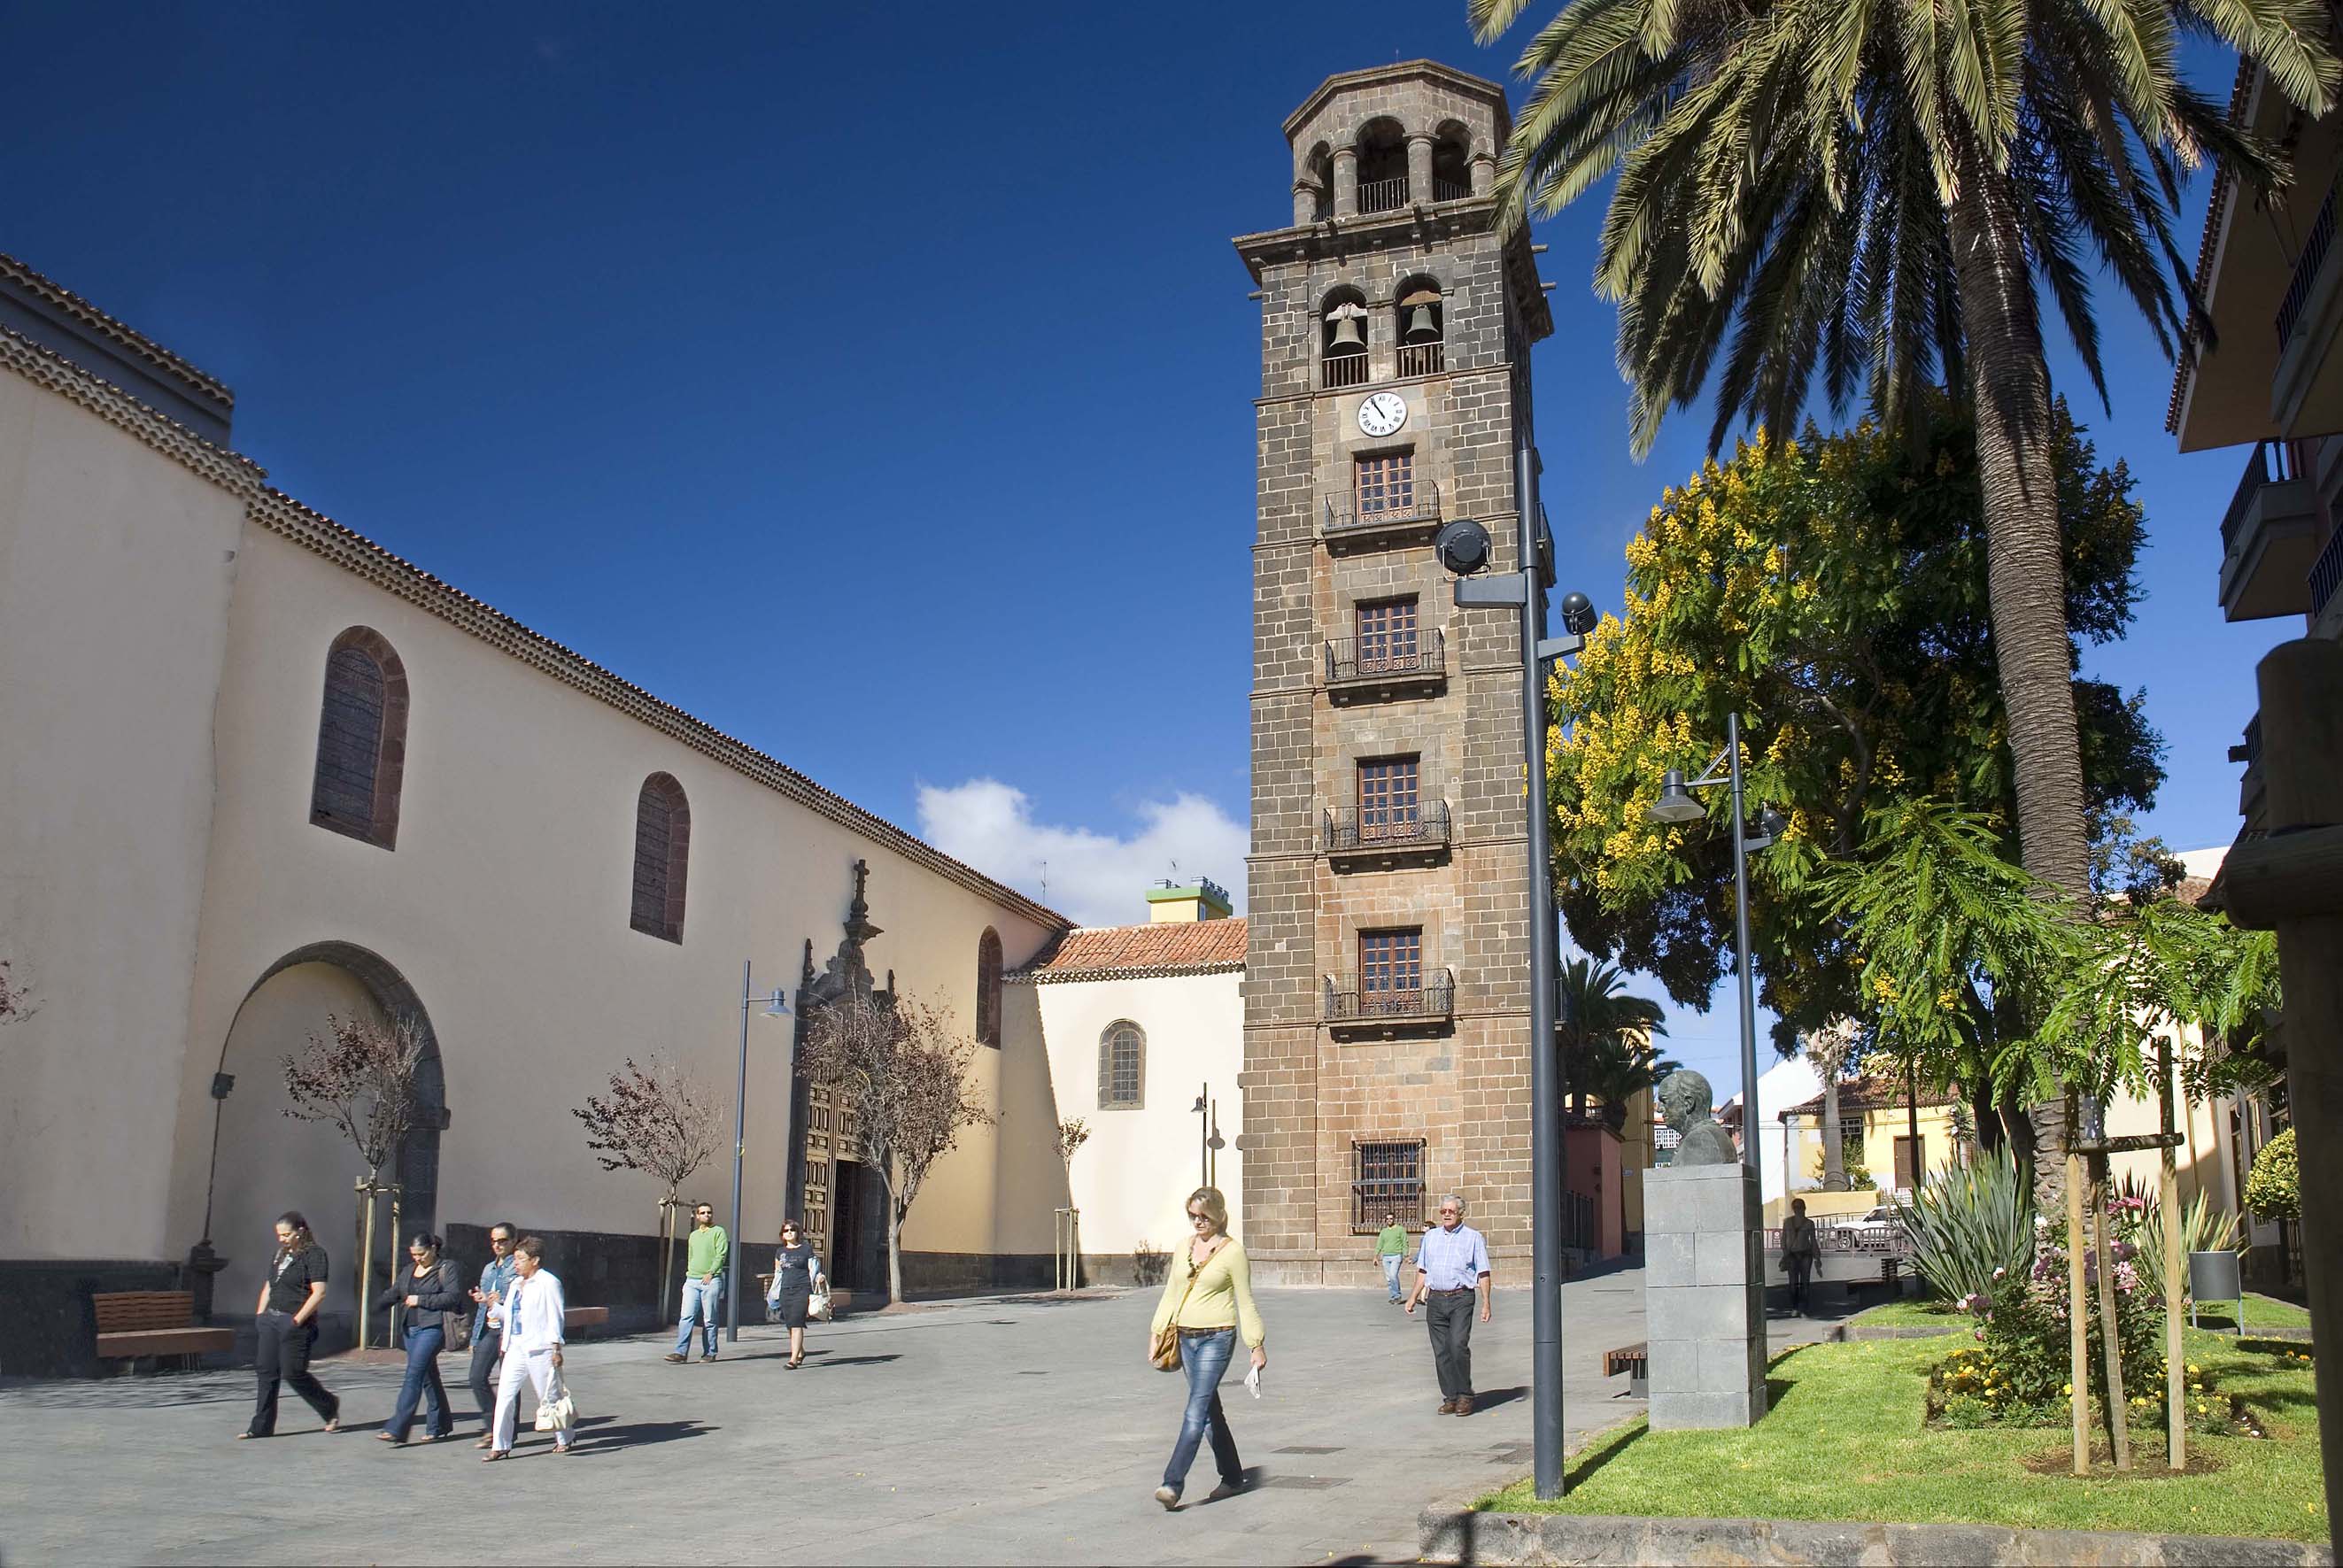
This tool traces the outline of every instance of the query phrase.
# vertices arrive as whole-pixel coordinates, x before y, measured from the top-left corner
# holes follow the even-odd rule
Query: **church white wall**
[[[150,1258],[165,1251],[162,1195],[170,1172],[179,1056],[197,950],[197,925],[213,801],[212,731],[243,513],[242,500],[74,403],[15,374],[0,373],[0,957],[34,993],[37,1014],[0,1030],[0,1258]]]
[[[1189,1233],[1182,1205],[1199,1181],[1199,1117],[1191,1110],[1201,1086],[1209,1081],[1219,1105],[1221,1132],[1227,1145],[1217,1156],[1217,1183],[1230,1200],[1232,1231],[1242,1238],[1242,1157],[1236,1146],[1243,1119],[1237,1077],[1242,1060],[1242,972],[1115,980],[1071,980],[1010,988],[1034,994],[1061,1118],[1081,1117],[1091,1133],[1071,1164],[1071,1201],[1081,1211],[1081,1242],[1084,1252],[1127,1254],[1142,1241],[1169,1251]],[[1101,1110],[1098,1099],[1098,1045],[1107,1027],[1123,1019],[1140,1025],[1147,1039],[1141,1108]]]
[[[245,537],[217,714],[219,786],[192,1001],[173,1062],[177,1116],[166,1224],[149,1250],[176,1256],[200,1234],[212,1108],[206,1090],[254,982],[282,956],[317,941],[347,941],[380,956],[413,986],[440,1040],[451,1122],[441,1141],[438,1219],[446,1224],[509,1217],[526,1228],[649,1234],[659,1190],[649,1177],[598,1170],[570,1112],[628,1058],[659,1052],[688,1064],[730,1102],[738,1047],[741,961],[753,960],[759,990],[796,985],[808,937],[820,962],[837,948],[857,857],[870,859],[871,917],[885,930],[866,950],[873,971],[939,1000],[972,1032],[977,940],[992,925],[1012,967],[1039,948],[1043,930],[473,638],[447,622],[256,526]],[[332,638],[352,625],[370,626],[391,642],[406,667],[411,708],[397,849],[389,852],[307,823],[324,661]],[[220,1146],[221,1189],[251,1212],[219,1213],[213,1231],[235,1263],[219,1283],[223,1304],[236,1302],[259,1249],[245,1238],[307,1182],[307,1166],[255,1106],[282,1107],[281,1079],[239,1075],[228,1113],[255,1134]],[[673,773],[689,798],[691,834],[684,942],[675,945],[629,929],[629,882],[638,791],[649,772]],[[789,1022],[751,1016],[745,1240],[771,1240],[786,1193]],[[1046,1252],[1049,1219],[1008,1221],[955,1193],[995,1189],[999,1136],[977,1129],[913,1212],[911,1245],[983,1252],[1032,1231]],[[270,1010],[272,1039],[281,1044],[324,1022],[319,1003]],[[316,1223],[321,1237],[348,1236],[349,1168]],[[719,1155],[689,1187],[729,1209],[729,1159]],[[999,1063],[980,1060],[984,1092],[998,1096]]]

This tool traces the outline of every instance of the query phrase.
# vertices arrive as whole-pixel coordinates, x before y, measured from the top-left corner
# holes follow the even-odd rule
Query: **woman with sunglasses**
[[[781,1225],[772,1286],[768,1297],[768,1309],[788,1328],[790,1353],[784,1366],[793,1371],[803,1364],[805,1331],[814,1284],[823,1278],[820,1259],[805,1237],[800,1222],[791,1219]]]
[[[339,1431],[339,1401],[309,1372],[309,1360],[318,1332],[316,1317],[326,1297],[329,1268],[325,1250],[316,1243],[304,1216],[290,1210],[278,1217],[274,1225],[277,1248],[256,1303],[256,1401],[254,1414],[240,1438],[264,1438],[275,1435],[280,1384],[287,1384],[320,1415],[327,1432]]]
[[[410,1271],[406,1276],[396,1276],[376,1300],[376,1307],[391,1312],[391,1342],[406,1351],[406,1370],[395,1410],[378,1438],[392,1444],[405,1444],[420,1399],[425,1412],[425,1440],[432,1442],[453,1432],[453,1420],[438,1365],[438,1357],[468,1306],[458,1265],[441,1256],[442,1240],[430,1232],[417,1232],[409,1242]]]
[[[1164,1292],[1151,1322],[1149,1349],[1151,1362],[1164,1331],[1176,1329],[1181,1369],[1185,1372],[1186,1398],[1180,1432],[1155,1500],[1168,1511],[1177,1507],[1191,1466],[1208,1432],[1220,1480],[1207,1501],[1216,1500],[1244,1490],[1245,1473],[1217,1390],[1241,1335],[1248,1348],[1252,1369],[1266,1366],[1265,1332],[1250,1290],[1250,1266],[1242,1244],[1227,1233],[1227,1203],[1221,1191],[1206,1185],[1192,1191],[1185,1205],[1193,1235],[1167,1274]]]

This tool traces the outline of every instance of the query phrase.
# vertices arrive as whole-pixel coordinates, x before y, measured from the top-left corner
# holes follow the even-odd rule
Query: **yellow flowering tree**
[[[1971,427],[1957,412],[1937,407],[1916,439],[1890,439],[1867,424],[1836,436],[1743,445],[1665,493],[1627,549],[1623,613],[1603,619],[1575,666],[1555,672],[1547,759],[1558,895],[1576,942],[1597,955],[1656,976],[1677,1002],[1704,1006],[1731,958],[1731,842],[1723,790],[1708,793],[1712,822],[1668,829],[1647,818],[1665,769],[1699,769],[1723,740],[1727,713],[1741,711],[1750,802],[1780,808],[1791,823],[1781,843],[1752,860],[1752,923],[1765,1004],[1780,1015],[1778,1047],[1838,1017],[1869,1014],[1855,951],[1812,896],[1820,866],[1859,851],[1872,809],[1929,795],[1986,814],[1996,854],[2016,862],[2012,762],[1991,644],[1986,550]],[[2103,467],[2061,404],[2056,417],[2068,621],[2077,639],[2118,637],[2131,617],[2143,518],[2123,464]],[[2133,699],[2105,683],[2077,678],[2089,804],[2104,821],[2150,803],[2162,777],[2159,742]],[[1981,1106],[1980,1136],[1998,1140],[1996,1108]]]

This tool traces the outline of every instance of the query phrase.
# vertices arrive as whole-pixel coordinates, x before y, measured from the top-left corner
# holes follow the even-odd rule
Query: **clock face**
[[[1400,430],[1405,423],[1407,408],[1404,399],[1398,394],[1387,391],[1374,394],[1364,400],[1358,412],[1357,422],[1363,432],[1371,437],[1387,437]]]

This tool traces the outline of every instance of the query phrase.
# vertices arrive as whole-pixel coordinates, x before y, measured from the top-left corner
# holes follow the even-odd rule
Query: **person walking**
[[[1789,1288],[1789,1303],[1792,1313],[1802,1315],[1807,1307],[1809,1283],[1819,1261],[1819,1247],[1816,1223],[1807,1216],[1804,1199],[1792,1200],[1792,1214],[1785,1220],[1781,1228],[1781,1251]]]
[[[339,1431],[339,1401],[307,1370],[329,1275],[327,1251],[316,1243],[303,1215],[289,1210],[275,1221],[276,1251],[256,1304],[256,1402],[252,1418],[240,1439],[263,1438],[275,1435],[281,1382],[288,1385],[322,1417],[327,1432]]]
[[[1462,1222],[1465,1206],[1461,1197],[1452,1193],[1440,1200],[1437,1226],[1425,1233],[1418,1251],[1416,1283],[1404,1309],[1412,1317],[1418,1303],[1431,1298],[1426,1315],[1443,1401],[1438,1413],[1469,1416],[1474,1409],[1470,1344],[1474,1298],[1477,1292],[1479,1322],[1491,1322],[1492,1271],[1484,1237]]]
[[[1250,1350],[1250,1363],[1255,1373],[1266,1367],[1265,1332],[1251,1291],[1249,1262],[1242,1244],[1228,1233],[1226,1199],[1219,1190],[1206,1185],[1192,1191],[1184,1206],[1193,1231],[1180,1266],[1168,1271],[1165,1290],[1150,1324],[1150,1359],[1161,1366],[1160,1348],[1167,1331],[1172,1331],[1187,1388],[1180,1432],[1154,1499],[1167,1511],[1176,1508],[1198,1449],[1209,1431],[1219,1480],[1208,1501],[1241,1493],[1247,1485],[1242,1461],[1218,1392],[1240,1334]]]
[[[824,1279],[819,1255],[806,1240],[800,1223],[791,1219],[780,1228],[772,1286],[768,1297],[768,1307],[789,1332],[789,1354],[784,1367],[794,1371],[803,1365],[805,1332],[814,1285]]]
[[[1386,1211],[1377,1241],[1377,1252],[1391,1304],[1401,1304],[1404,1298],[1400,1281],[1402,1268],[1407,1252],[1408,1239],[1404,1229],[1398,1224],[1395,1214]]]
[[[540,1408],[556,1403],[566,1412],[568,1408],[566,1397],[558,1395],[565,1335],[566,1302],[560,1280],[542,1266],[543,1241],[527,1235],[515,1245],[516,1273],[506,1297],[505,1350],[497,1391],[491,1444],[482,1462],[508,1459],[515,1440],[518,1395],[523,1382],[533,1385]],[[556,1429],[556,1453],[568,1455],[574,1449],[574,1428],[566,1423]]]
[[[719,1316],[723,1294],[723,1276],[729,1262],[729,1236],[724,1227],[716,1223],[713,1206],[700,1202],[694,1207],[694,1228],[688,1238],[686,1272],[683,1283],[679,1333],[674,1349],[663,1359],[675,1363],[688,1362],[695,1317],[704,1318],[704,1361],[717,1360]]]
[[[450,1333],[461,1323],[467,1302],[457,1264],[441,1257],[442,1240],[434,1233],[418,1232],[409,1240],[410,1272],[404,1278],[395,1277],[376,1301],[376,1307],[389,1311],[392,1343],[404,1346],[407,1357],[405,1373],[393,1414],[377,1438],[397,1445],[406,1443],[420,1398],[425,1412],[425,1439],[431,1442],[453,1433],[453,1420],[437,1362]]]
[[[490,1374],[497,1369],[502,1354],[505,1294],[516,1276],[515,1246],[518,1233],[513,1223],[505,1221],[490,1227],[491,1261],[484,1267],[478,1285],[468,1292],[474,1307],[468,1382],[484,1430],[474,1446],[484,1449],[493,1446],[493,1398]]]

